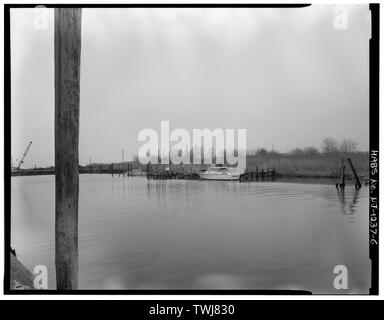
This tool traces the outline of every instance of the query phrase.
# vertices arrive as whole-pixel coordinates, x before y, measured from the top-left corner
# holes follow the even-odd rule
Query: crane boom
[[[26,157],[32,143],[32,141],[30,141],[25,151],[20,160],[18,164],[17,169],[21,169],[20,168],[24,161]]]

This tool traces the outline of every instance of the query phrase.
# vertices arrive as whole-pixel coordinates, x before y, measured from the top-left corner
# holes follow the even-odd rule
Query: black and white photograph
[[[202,293],[262,294],[362,295],[377,294],[378,250],[378,109],[378,64],[377,18],[379,5],[361,4],[337,5],[326,4],[259,5],[57,5],[10,5],[5,8],[5,136],[10,145],[5,147],[5,289],[8,294],[62,292],[145,294]]]

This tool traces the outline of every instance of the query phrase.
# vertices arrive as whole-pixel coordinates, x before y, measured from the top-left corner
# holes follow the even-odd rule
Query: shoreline
[[[339,178],[335,176],[330,174],[313,173],[309,174],[297,173],[299,174],[289,173],[284,173],[276,172],[275,178],[261,178],[251,182],[263,181],[285,181],[293,179],[314,180],[332,180],[336,182]],[[53,171],[31,171],[27,172],[12,172],[11,177],[33,176],[48,175],[53,175],[56,173]],[[108,172],[92,172],[80,171],[79,174],[102,175],[112,175]],[[137,177],[146,178],[145,172],[141,175],[140,173],[134,173],[133,176],[123,176],[127,178],[132,177]],[[370,179],[364,175],[358,175],[364,185]],[[353,183],[354,179],[351,175],[346,175],[345,180]],[[114,172],[114,176],[120,176],[122,175]],[[171,180],[188,180],[186,179],[168,179]],[[250,182],[252,181],[242,181],[245,182]]]

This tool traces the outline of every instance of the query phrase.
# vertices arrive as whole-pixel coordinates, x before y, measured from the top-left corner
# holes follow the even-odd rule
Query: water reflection
[[[282,289],[286,288],[308,290],[317,293],[337,293],[332,286],[334,265],[346,264],[351,275],[348,293],[367,293],[370,285],[370,266],[367,237],[368,189],[364,187],[357,191],[350,187],[338,193],[333,184],[266,182],[187,181],[183,180],[148,181],[143,177],[111,177],[107,175],[80,175],[79,225],[79,253],[80,287],[86,289],[211,289],[217,288],[236,289]],[[16,249],[19,258],[31,269],[38,264],[47,265],[49,272],[49,288],[55,287],[54,255],[54,178],[49,176],[42,177],[18,177],[12,180],[12,247]]]
[[[353,220],[353,216],[356,212],[356,208],[359,201],[359,197],[360,189],[356,188],[353,188],[352,194],[352,198],[346,198],[345,191],[346,193],[345,188],[336,188],[339,201],[341,206],[342,214],[344,215],[348,215],[352,224]]]

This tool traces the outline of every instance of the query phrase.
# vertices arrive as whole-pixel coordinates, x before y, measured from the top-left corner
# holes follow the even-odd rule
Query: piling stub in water
[[[150,162],[148,162],[146,169],[146,175],[147,179],[150,179]]]
[[[355,186],[357,187],[355,188],[361,188],[361,183],[359,178],[354,167],[352,162],[350,158],[346,159],[348,160],[350,166],[356,182]]]
[[[342,159],[341,162],[341,164],[338,171],[338,183],[336,183],[336,187],[344,188],[345,186],[345,170],[344,159]]]

